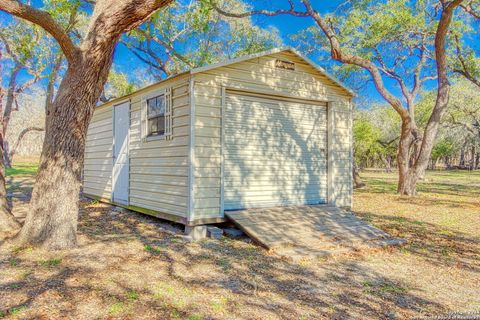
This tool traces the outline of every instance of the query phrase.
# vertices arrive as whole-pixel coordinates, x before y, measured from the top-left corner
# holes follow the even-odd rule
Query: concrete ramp
[[[305,206],[265,208],[232,211],[226,211],[225,215],[256,242],[280,255],[294,258],[309,257],[318,257],[380,247],[390,245],[397,245],[402,244],[404,240],[393,238],[381,230],[370,225],[349,212],[333,206],[321,205]]]

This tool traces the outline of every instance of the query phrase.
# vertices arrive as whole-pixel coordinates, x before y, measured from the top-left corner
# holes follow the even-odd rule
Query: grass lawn
[[[10,168],[6,168],[6,175],[7,177],[11,176],[26,175],[34,175],[37,173],[38,169],[38,164],[36,163],[16,163]]]
[[[227,239],[191,243],[174,234],[161,231],[165,224],[158,220],[138,214],[116,211],[110,206],[86,200],[82,202],[79,221],[79,247],[70,251],[50,253],[34,248],[19,248],[0,239],[0,318],[77,319],[340,319],[402,319],[416,316],[435,315],[453,311],[479,311],[480,305],[480,172],[448,171],[429,172],[419,187],[419,195],[411,199],[395,195],[395,175],[369,171],[362,174],[369,186],[355,192],[354,210],[357,215],[391,234],[409,240],[405,246],[314,260],[295,262],[282,259],[247,241]],[[13,184],[28,183],[23,175],[12,179]],[[21,211],[25,206],[20,200],[13,203]]]

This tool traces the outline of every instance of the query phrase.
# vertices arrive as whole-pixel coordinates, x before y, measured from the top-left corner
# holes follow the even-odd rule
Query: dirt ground
[[[208,240],[192,243],[175,234],[181,230],[175,226],[143,215],[117,210],[111,206],[85,200],[81,204],[78,248],[63,252],[47,252],[31,247],[20,248],[0,236],[0,318],[15,319],[308,319],[400,319],[453,312],[479,312],[480,305],[480,172],[432,172],[419,187],[420,194],[412,199],[395,195],[395,175],[376,172],[367,172],[362,174],[369,186],[355,193],[354,212],[363,219],[395,236],[407,239],[408,243],[400,248],[391,248],[334,257],[294,262],[279,258],[245,239]],[[21,173],[10,179],[10,189],[17,214],[24,214],[28,208],[25,204],[33,176]]]

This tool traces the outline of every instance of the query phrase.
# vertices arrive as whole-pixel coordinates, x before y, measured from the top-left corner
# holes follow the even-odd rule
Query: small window
[[[166,100],[164,94],[158,96],[147,99],[147,136],[161,136],[165,134],[165,118]]]

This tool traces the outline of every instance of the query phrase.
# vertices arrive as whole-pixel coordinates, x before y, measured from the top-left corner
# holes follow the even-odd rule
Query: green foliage
[[[451,89],[449,104],[446,117],[445,117],[447,124],[459,126],[465,128],[476,129],[478,133],[480,118],[480,92],[478,87],[465,79],[454,84]]]
[[[231,267],[231,262],[226,258],[221,258],[217,260],[217,265],[221,267],[224,272],[227,273],[230,271]]]
[[[379,0],[362,0],[348,2],[334,12],[324,16],[336,30],[337,37],[345,53],[353,54],[368,59],[381,68],[387,67],[392,70],[405,81],[406,85],[412,85],[415,66],[420,60],[419,48],[423,47],[431,53],[433,49],[434,32],[438,21],[433,11],[434,5],[439,2],[435,0],[416,1],[404,0],[383,1]],[[302,42],[307,51],[313,50],[322,52],[326,55],[330,56],[330,47],[326,38],[317,26],[313,26],[294,36],[294,40]],[[333,67],[340,78],[350,83],[355,87],[366,84],[371,78],[370,74],[364,69],[356,66],[345,64],[341,64]],[[433,59],[427,59],[422,76],[433,75],[435,71]],[[391,77],[386,73],[381,73],[384,78]]]
[[[458,155],[463,145],[480,147],[480,92],[475,85],[466,80],[462,80],[452,84],[448,108],[441,124],[432,152],[431,156],[434,161]],[[357,164],[381,165],[381,160],[387,156],[394,158],[396,153],[397,140],[399,129],[399,117],[392,108],[385,106],[374,106],[369,109],[356,112],[353,131],[354,137],[355,160]],[[436,89],[421,94],[415,109],[415,117],[418,128],[422,131],[427,124],[436,100]]]
[[[208,1],[196,1],[180,0],[171,6],[154,14],[146,26],[130,32],[123,42],[152,68],[154,76],[158,78],[182,72],[187,69],[217,62],[222,60],[266,50],[280,45],[281,41],[276,28],[263,29],[253,24],[251,18],[229,18],[221,15],[211,8]],[[233,11],[244,11],[249,9],[247,5],[240,0],[222,0],[218,4]]]
[[[435,144],[432,150],[432,154],[431,156],[433,160],[436,160],[444,157],[448,157],[453,155],[457,150],[458,145],[456,145],[454,141],[453,142],[451,138],[443,138],[438,141]]]
[[[354,145],[354,159],[359,167],[384,164],[383,163],[387,157],[395,158],[397,144],[398,146],[399,117],[391,107],[378,105],[366,110],[356,112],[353,125]]]
[[[9,261],[10,266],[15,267],[19,265],[20,261],[19,259],[15,258],[10,258]]]
[[[80,9],[81,1],[79,0],[44,0],[43,2],[44,6],[44,10],[48,12],[57,22],[65,28],[70,24],[72,14],[80,14],[79,7]]]
[[[130,81],[125,73],[115,71],[114,69],[111,69],[107,81],[106,86],[105,84],[104,94],[107,99],[111,99],[124,96],[130,94],[139,89],[138,83],[134,81]]]
[[[480,147],[480,93],[477,87],[469,81],[463,80],[453,83],[450,92],[449,104],[434,147],[432,151],[432,159],[438,159],[452,156],[461,149],[463,145],[477,146]],[[421,99],[417,105],[417,121],[422,127],[426,125],[430,111],[435,103],[436,95],[436,91],[431,91],[422,95]]]
[[[346,1],[332,13],[323,15],[335,31],[343,52],[356,55],[367,59],[380,68],[381,75],[385,84],[401,100],[405,100],[401,93],[397,94],[392,90],[394,86],[399,86],[397,78],[401,79],[410,92],[415,84],[414,76],[418,64],[422,63],[421,52],[425,51],[425,59],[423,67],[420,73],[421,78],[436,76],[436,66],[434,56],[434,41],[439,15],[439,0],[414,1],[410,0],[394,0],[390,1],[376,0]],[[456,59],[456,53],[454,49],[454,36],[459,37],[462,42],[469,41],[474,44],[478,38],[478,29],[465,12],[459,9],[455,11],[455,16],[447,40],[448,55],[451,61]],[[330,59],[330,46],[324,33],[314,24],[293,36],[294,40],[302,45],[307,52],[319,52]],[[366,69],[348,64],[337,64],[332,67],[339,77],[358,90],[363,89],[372,78],[370,73]],[[476,74],[479,70],[478,51],[466,47],[464,53],[470,69]],[[477,36],[471,36],[472,32],[477,32]]]
[[[467,47],[462,51],[463,61],[464,65],[461,64],[459,60],[455,60],[454,69],[458,69],[463,70],[463,66],[469,74],[470,73],[472,77],[473,77],[480,80],[480,58],[478,55],[478,51],[477,51],[472,48]]]
[[[40,74],[45,71],[49,62],[52,57],[52,47],[55,48],[52,40],[48,38],[45,32],[38,26],[22,21],[14,19],[12,23],[2,26],[0,29],[1,40],[5,41],[11,52],[9,57],[12,62],[18,61],[23,67],[27,69],[30,74]]]
[[[372,124],[371,122],[364,118],[360,118],[355,121],[353,129],[354,137],[355,160],[359,163],[367,157],[374,154],[381,153],[382,147],[379,142],[379,140],[381,137],[381,131]]]

